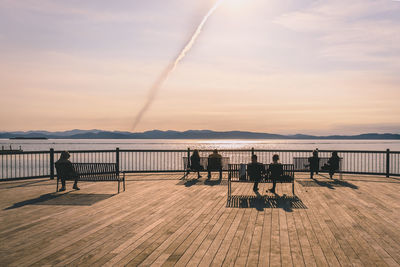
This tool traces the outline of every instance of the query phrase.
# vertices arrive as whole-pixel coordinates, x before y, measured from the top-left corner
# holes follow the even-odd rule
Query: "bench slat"
[[[125,192],[125,172],[121,179],[119,175],[117,163],[72,163],[73,168],[79,177],[79,181],[94,181],[92,182],[101,181],[118,181],[118,194],[120,191],[120,182],[123,182],[123,188]],[[57,192],[58,190],[58,184],[63,171],[62,167],[55,164],[57,172]],[[74,180],[74,177],[62,177],[66,180]]]
[[[230,158],[228,157],[222,157],[221,162],[222,166],[222,170],[226,171],[227,169],[228,171],[228,167],[230,160]],[[200,157],[200,164],[203,168],[203,169],[205,172],[208,168],[208,157]],[[189,167],[188,157],[183,157],[183,163],[185,172],[186,171],[191,170]]]
[[[228,191],[227,198],[229,202],[231,200],[232,190],[232,183],[253,183],[256,182],[250,179],[247,173],[247,164],[228,164]],[[292,192],[294,196],[294,171],[295,169],[293,164],[282,164],[283,170],[283,176],[279,179],[275,179],[275,182],[280,183],[292,183]],[[264,177],[257,182],[262,183],[272,183],[273,181],[272,177],[268,177],[268,171],[270,164],[263,164],[267,173]]]
[[[233,164],[229,164],[228,168],[228,177],[229,175],[231,181],[234,182],[255,182],[249,178],[247,174],[247,164]],[[276,180],[276,182],[285,183],[290,183],[293,181],[294,177],[294,165],[292,164],[282,164],[283,168],[283,177],[280,177],[282,178]],[[271,178],[267,176],[265,176],[261,179],[260,179],[259,183],[268,183],[273,182]],[[240,173],[241,165],[245,168],[244,172],[245,176],[241,178]],[[265,168],[266,172],[268,169],[270,164],[263,164]]]
[[[75,170],[79,175],[79,180],[84,181],[120,181],[119,176],[117,172],[116,171],[116,163],[72,163],[73,166]]]

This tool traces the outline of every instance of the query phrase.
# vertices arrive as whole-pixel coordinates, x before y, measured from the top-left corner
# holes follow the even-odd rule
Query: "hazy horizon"
[[[400,132],[384,132],[380,133],[376,132],[366,132],[355,134],[339,134],[341,133],[333,134],[326,134],[322,135],[309,133],[310,134],[305,134],[300,132],[296,133],[287,133],[265,132],[250,131],[238,130],[230,130],[220,131],[209,129],[189,129],[180,131],[172,129],[163,130],[157,129],[151,129],[143,131],[133,131],[115,130],[93,129],[81,129],[73,128],[75,129],[59,130],[55,130],[53,131],[40,129],[38,130],[25,130],[19,131],[21,130],[8,131],[0,130],[0,133],[24,132],[24,133],[31,132],[42,132],[57,133],[77,131],[88,131],[86,132],[95,131],[114,132],[119,133],[117,132],[128,133],[142,133],[150,131],[165,131],[163,132],[170,131],[178,132],[195,131],[201,131],[224,132],[237,132],[258,133],[262,134],[281,135],[287,136],[292,135],[309,135],[318,137],[319,136],[323,137],[324,136],[342,135],[345,136],[347,135],[350,136],[362,134],[400,134]]]
[[[212,129],[216,131],[234,130],[281,134],[350,135],[365,133],[400,133],[400,1],[384,0],[326,1],[264,0],[224,0],[210,17],[192,48],[163,86],[135,131],[140,132],[155,129],[163,130]],[[151,85],[174,58],[216,1],[175,0],[155,1],[65,1],[38,0],[16,1],[6,0],[0,2],[0,87],[2,100],[0,122],[4,131],[26,131],[32,129],[46,129],[50,131],[62,131],[75,128],[131,131],[135,116],[146,101]]]

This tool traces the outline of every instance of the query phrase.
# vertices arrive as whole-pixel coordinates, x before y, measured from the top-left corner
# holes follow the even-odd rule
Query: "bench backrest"
[[[310,171],[309,160],[308,162],[308,157],[294,157],[293,160],[294,167],[296,171]],[[322,167],[326,164],[328,163],[329,157],[319,157],[319,170],[322,170]],[[341,170],[342,160],[342,158],[339,158],[339,169],[337,170]]]
[[[79,180],[84,181],[114,181],[119,179],[119,174],[117,171],[117,163],[71,163],[75,171],[79,176]],[[56,165],[57,176],[60,172],[62,176],[63,171],[62,167]],[[64,177],[66,179],[73,177]]]
[[[200,165],[202,169],[206,169],[208,164],[208,157],[200,157]],[[189,161],[188,163],[188,159],[187,157],[183,157],[183,162],[185,170],[189,168],[190,159],[189,157]]]
[[[75,171],[72,165],[68,162],[55,162],[55,166],[57,175],[58,178],[69,179],[67,178],[74,179],[75,173]]]
[[[247,164],[229,164],[228,167],[228,176],[231,180],[232,181],[237,181],[252,182],[252,181],[248,175],[247,170]],[[282,164],[283,170],[283,177],[287,177],[289,181],[294,178],[294,165],[292,164]],[[263,164],[266,171],[266,175],[262,180],[261,178],[260,182],[270,179],[268,175],[268,171],[270,164]]]
[[[209,158],[207,157],[200,157],[200,165],[204,168],[202,169],[207,170],[209,165]],[[222,170],[228,170],[228,165],[230,161],[230,158],[228,157],[222,157],[221,160]],[[188,169],[188,159],[187,157],[183,157],[183,162],[185,170]]]
[[[213,158],[208,158],[208,163],[207,168],[208,170],[212,170],[216,171],[218,170],[222,170],[222,157],[220,158],[216,158],[217,157]]]

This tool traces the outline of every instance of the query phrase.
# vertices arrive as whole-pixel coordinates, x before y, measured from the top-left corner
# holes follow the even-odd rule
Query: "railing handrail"
[[[292,149],[218,149],[219,152],[273,152],[298,152],[305,153],[309,152],[312,153],[313,149],[308,150]],[[323,149],[325,150],[318,149],[318,152],[324,153],[331,152],[335,151],[339,153],[387,153],[387,150],[349,150],[327,149]],[[179,149],[119,149],[120,152],[187,152],[187,150]],[[14,151],[0,150],[0,154],[44,154],[49,153],[49,150],[42,150],[20,151]],[[91,153],[95,152],[102,153],[111,153],[116,151],[116,149],[109,149],[105,150],[68,150],[68,152],[73,153]],[[196,149],[200,152],[213,152],[213,149],[199,149],[194,147],[193,149],[191,147],[190,152]],[[393,151],[391,149],[389,153],[400,154],[400,151]],[[60,153],[66,150],[54,150],[54,153]]]
[[[117,163],[120,171],[135,172],[160,172],[183,171],[182,157],[186,157],[190,156],[194,149],[198,149],[202,156],[212,153],[213,149],[202,149],[195,146],[186,150],[182,149],[121,149],[77,150],[70,150],[72,162],[113,162]],[[59,155],[63,150],[51,150],[27,151],[0,151],[0,180],[23,179],[38,177],[49,177],[53,178],[56,174],[54,171],[54,162],[58,159]],[[327,157],[326,153],[330,153],[334,151],[338,152],[340,157],[344,157],[344,166],[343,173],[366,174],[386,175],[388,177],[392,175],[400,176],[400,151],[380,150],[352,150],[324,149],[319,151],[320,158]],[[263,149],[244,148],[240,149],[217,149],[223,157],[231,157],[231,163],[248,162],[252,154],[257,154],[263,162],[270,160],[271,154],[276,153],[281,156],[281,161],[289,163],[296,157],[310,157],[313,150],[309,149]]]

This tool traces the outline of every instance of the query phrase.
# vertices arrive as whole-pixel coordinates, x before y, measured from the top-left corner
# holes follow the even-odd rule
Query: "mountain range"
[[[400,140],[400,134],[386,133],[368,133],[356,135],[336,135],[320,136],[299,134],[289,135],[285,135],[265,133],[241,131],[223,131],[201,130],[176,131],[170,130],[164,131],[158,130],[154,130],[136,133],[120,131],[106,131],[94,129],[92,130],[83,130],[75,129],[75,130],[51,132],[47,131],[30,131],[0,132],[0,138],[37,138],[39,137],[51,139],[337,139],[360,140],[372,139],[373,140],[380,140],[389,139]]]

